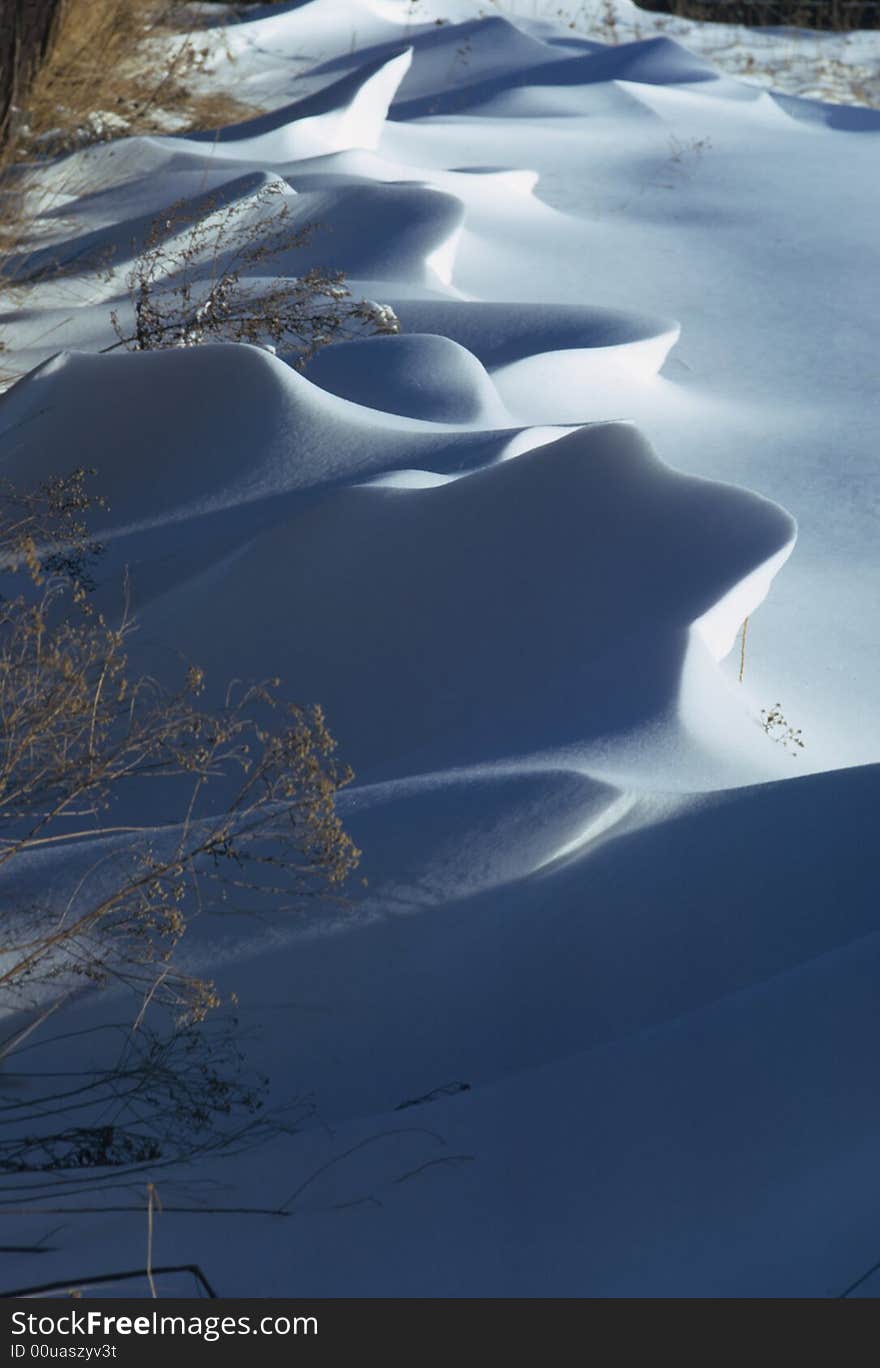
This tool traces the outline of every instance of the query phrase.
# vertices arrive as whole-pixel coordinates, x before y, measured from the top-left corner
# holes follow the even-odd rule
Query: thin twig
[[[319,1166],[282,1204],[282,1210],[287,1211],[304,1190],[314,1182],[325,1172],[360,1150],[392,1136],[411,1134],[427,1135],[442,1145],[446,1143],[442,1136],[425,1128],[410,1127],[391,1129],[363,1139],[345,1151]]]
[[[840,1294],[838,1299],[845,1299],[849,1297],[851,1293],[868,1280],[872,1275],[880,1270],[880,1259],[868,1269],[868,1270],[852,1283]]]
[[[476,1156],[469,1154],[459,1154],[448,1156],[441,1156],[427,1161],[394,1179],[395,1184],[400,1184],[422,1173],[433,1166],[475,1161]]]
[[[117,1204],[85,1207],[48,1207],[44,1206],[32,1207],[8,1208],[4,1211],[4,1215],[20,1216],[54,1214],[76,1215],[87,1214],[143,1214],[144,1208],[141,1204]],[[170,1206],[162,1205],[162,1214],[221,1215],[254,1215],[280,1217],[291,1217],[297,1215],[288,1209],[274,1208],[227,1206],[194,1207]]]
[[[156,1300],[158,1296],[152,1270],[152,1261],[154,1226],[154,1208],[157,1204],[161,1210],[161,1204],[154,1184],[150,1181],[147,1185],[147,1246],[146,1267],[147,1277],[151,1291],[152,1298]]]
[[[146,1276],[147,1269],[136,1269],[110,1274],[104,1274],[81,1278],[64,1280],[0,1293],[0,1299],[22,1298],[41,1295],[48,1292],[123,1281]],[[191,1273],[203,1286],[209,1298],[217,1300],[219,1295],[212,1286],[198,1264],[185,1264],[156,1267],[152,1271],[155,1276],[184,1272]]]

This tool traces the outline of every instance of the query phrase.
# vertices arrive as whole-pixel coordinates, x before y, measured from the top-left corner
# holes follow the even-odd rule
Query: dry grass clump
[[[223,93],[199,90],[196,77],[206,58],[199,36],[199,23],[214,22],[171,0],[61,0],[51,45],[34,79],[18,98],[0,138],[0,293],[21,283],[41,216],[57,203],[65,185],[54,172],[51,182],[44,182],[43,171],[47,160],[88,144],[126,135],[214,128],[252,116],[259,111]],[[8,364],[0,367],[0,387],[17,377],[18,371]],[[0,332],[0,355],[6,350]]]
[[[200,92],[193,81],[207,56],[199,41],[197,25],[174,0],[62,0],[48,52],[0,135],[0,253],[16,252],[31,226],[40,203],[39,172],[44,160],[89,144],[118,136],[212,128],[247,118],[259,111],[221,92]]]
[[[781,744],[785,750],[793,756],[797,756],[797,748],[803,749],[806,745],[802,739],[802,729],[793,727],[787,720],[783,714],[780,703],[776,702],[771,709],[762,709],[761,714],[761,725],[766,734],[774,741]]]
[[[62,151],[118,133],[168,132],[170,118],[179,127],[208,127],[246,117],[253,110],[226,95],[199,96],[188,81],[205,57],[198,43],[198,32],[170,0],[64,0],[54,41],[11,130],[15,158]],[[160,66],[146,43],[156,37],[171,40],[171,48]]]

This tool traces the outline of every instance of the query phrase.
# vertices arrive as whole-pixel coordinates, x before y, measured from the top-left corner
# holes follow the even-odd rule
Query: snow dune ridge
[[[193,926],[186,954],[239,998],[249,1046],[281,1096],[316,1092],[324,1126],[199,1171],[245,1206],[278,1204],[296,1170],[324,1167],[290,1238],[230,1220],[225,1241],[163,1216],[164,1258],[201,1259],[223,1291],[331,1295],[826,1295],[875,1259],[877,884],[870,828],[880,774],[871,607],[876,596],[874,323],[878,147],[874,115],[764,94],[689,50],[680,28],[614,45],[583,38],[548,14],[481,13],[467,0],[309,0],[253,13],[208,36],[210,80],[235,82],[272,111],[213,134],[127,139],[76,153],[64,167],[69,197],[48,215],[32,293],[2,321],[34,369],[0,398],[0,470],[17,481],[93,464],[109,503],[96,603],[112,616],[126,569],[132,578],[133,661],[161,675],[197,661],[215,698],[230,679],[281,675],[291,697],[320,702],[355,778],[339,806],[365,861],[350,907],[261,922],[237,912]],[[159,213],[214,203],[259,236],[259,197],[267,185],[312,237],[247,276],[254,289],[313,267],[344,271],[353,293],[392,306],[402,331],[322,348],[300,374],[295,357],[244,344],[110,354],[109,309],[130,309],[124,278]],[[129,1258],[134,1233],[108,1216],[87,1227],[112,1261]],[[56,854],[28,867],[27,886],[63,892],[75,870]],[[766,725],[775,698],[805,730],[807,749],[795,757]],[[399,1109],[416,1098],[426,1124],[398,1135]],[[113,250],[117,273],[96,281],[89,258]]]

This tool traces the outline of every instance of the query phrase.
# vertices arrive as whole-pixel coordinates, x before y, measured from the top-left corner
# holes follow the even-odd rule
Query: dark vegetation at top
[[[756,26],[786,26],[827,30],[848,30],[880,28],[880,0],[634,0],[640,8],[654,12],[667,13],[696,20]]]

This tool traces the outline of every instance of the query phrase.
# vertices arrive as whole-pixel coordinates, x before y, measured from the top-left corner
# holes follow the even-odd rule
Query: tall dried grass
[[[100,135],[99,114],[116,126],[124,122],[129,133],[167,131],[169,113],[183,125],[202,127],[239,118],[251,109],[228,96],[197,94],[189,80],[200,59],[199,31],[172,0],[65,0],[54,43],[28,94],[27,102],[13,129],[13,156],[38,154],[46,144],[53,153]],[[150,39],[171,40],[163,60]]]
[[[205,92],[194,79],[205,56],[197,19],[173,0],[64,0],[53,41],[41,67],[9,123],[0,146],[0,299],[7,298],[27,272],[29,255],[35,244],[42,215],[65,198],[64,174],[43,175],[49,162],[73,149],[114,136],[211,128],[243,119],[258,111],[223,93]],[[5,348],[0,324],[0,387],[12,382],[19,372]]]

